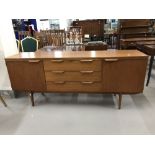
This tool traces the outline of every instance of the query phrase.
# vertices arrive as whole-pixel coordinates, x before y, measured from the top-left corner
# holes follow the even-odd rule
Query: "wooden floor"
[[[37,103],[35,107],[31,107],[31,103],[29,99],[26,95],[22,95],[18,99],[6,97],[5,99],[8,105],[8,108],[5,108],[0,102],[0,134],[155,134],[155,64],[153,70],[150,82],[149,87],[145,87],[143,94],[133,95],[124,95],[122,102],[122,109],[118,111],[116,104],[116,99],[112,95],[96,94],[49,94],[45,94],[45,97],[40,94],[35,94],[35,99],[36,103]]]

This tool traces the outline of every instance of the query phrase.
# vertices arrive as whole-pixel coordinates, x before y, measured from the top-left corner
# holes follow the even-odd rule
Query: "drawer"
[[[101,72],[97,71],[79,71],[75,72],[61,71],[46,71],[45,73],[46,81],[101,81]]]
[[[56,82],[47,82],[47,91],[63,92],[100,92],[102,90],[102,86],[100,82],[84,81],[86,82],[82,81],[84,82],[70,82],[58,81]]]
[[[55,59],[51,59],[49,60],[44,60],[44,67],[45,71],[56,70],[71,71],[76,71],[87,70],[100,71],[101,69],[101,60],[86,59],[74,60],[69,60]]]

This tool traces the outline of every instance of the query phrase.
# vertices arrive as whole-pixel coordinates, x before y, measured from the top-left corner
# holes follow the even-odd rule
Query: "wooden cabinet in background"
[[[118,47],[120,47],[122,49],[136,49],[136,43],[139,42],[150,41],[154,41],[155,39],[155,38],[152,32],[153,24],[151,19],[120,19],[119,22],[118,27],[120,42],[118,43]]]
[[[73,21],[73,26],[81,26],[82,28],[82,33],[83,39],[85,34],[89,34],[90,36],[90,37],[94,38],[92,37],[97,37],[97,39],[101,39],[102,40],[104,36],[104,26],[105,20],[103,19],[96,19],[92,20],[85,20]]]

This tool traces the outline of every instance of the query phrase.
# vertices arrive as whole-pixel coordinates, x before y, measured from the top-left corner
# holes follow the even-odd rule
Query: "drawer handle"
[[[80,83],[84,84],[93,84],[95,82],[89,81],[85,81]]]
[[[95,71],[81,71],[79,72],[83,74],[88,73],[93,73]]]
[[[118,59],[105,59],[105,61],[110,62],[114,62],[120,60]]]
[[[91,59],[88,60],[86,59],[82,60],[79,61],[81,62],[93,62],[93,60]]]
[[[53,83],[58,84],[64,84],[66,82],[64,81],[56,81]]]
[[[64,61],[62,60],[51,60],[52,62],[56,62],[60,63]]]
[[[37,63],[41,61],[39,60],[28,60],[28,62],[33,63]]]
[[[54,73],[61,74],[65,72],[66,71],[51,71]]]

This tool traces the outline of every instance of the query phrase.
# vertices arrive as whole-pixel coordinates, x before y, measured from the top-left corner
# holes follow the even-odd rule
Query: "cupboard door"
[[[17,61],[8,61],[6,62],[11,83],[13,90],[17,90],[34,91],[41,91],[45,90],[46,86],[45,85],[45,78],[43,66],[43,62],[40,60],[25,60],[19,61],[21,60]]]
[[[146,73],[147,59],[104,59],[103,62],[103,75],[102,79],[103,89],[105,92],[109,92],[126,93],[138,93],[143,91],[145,74]]]

